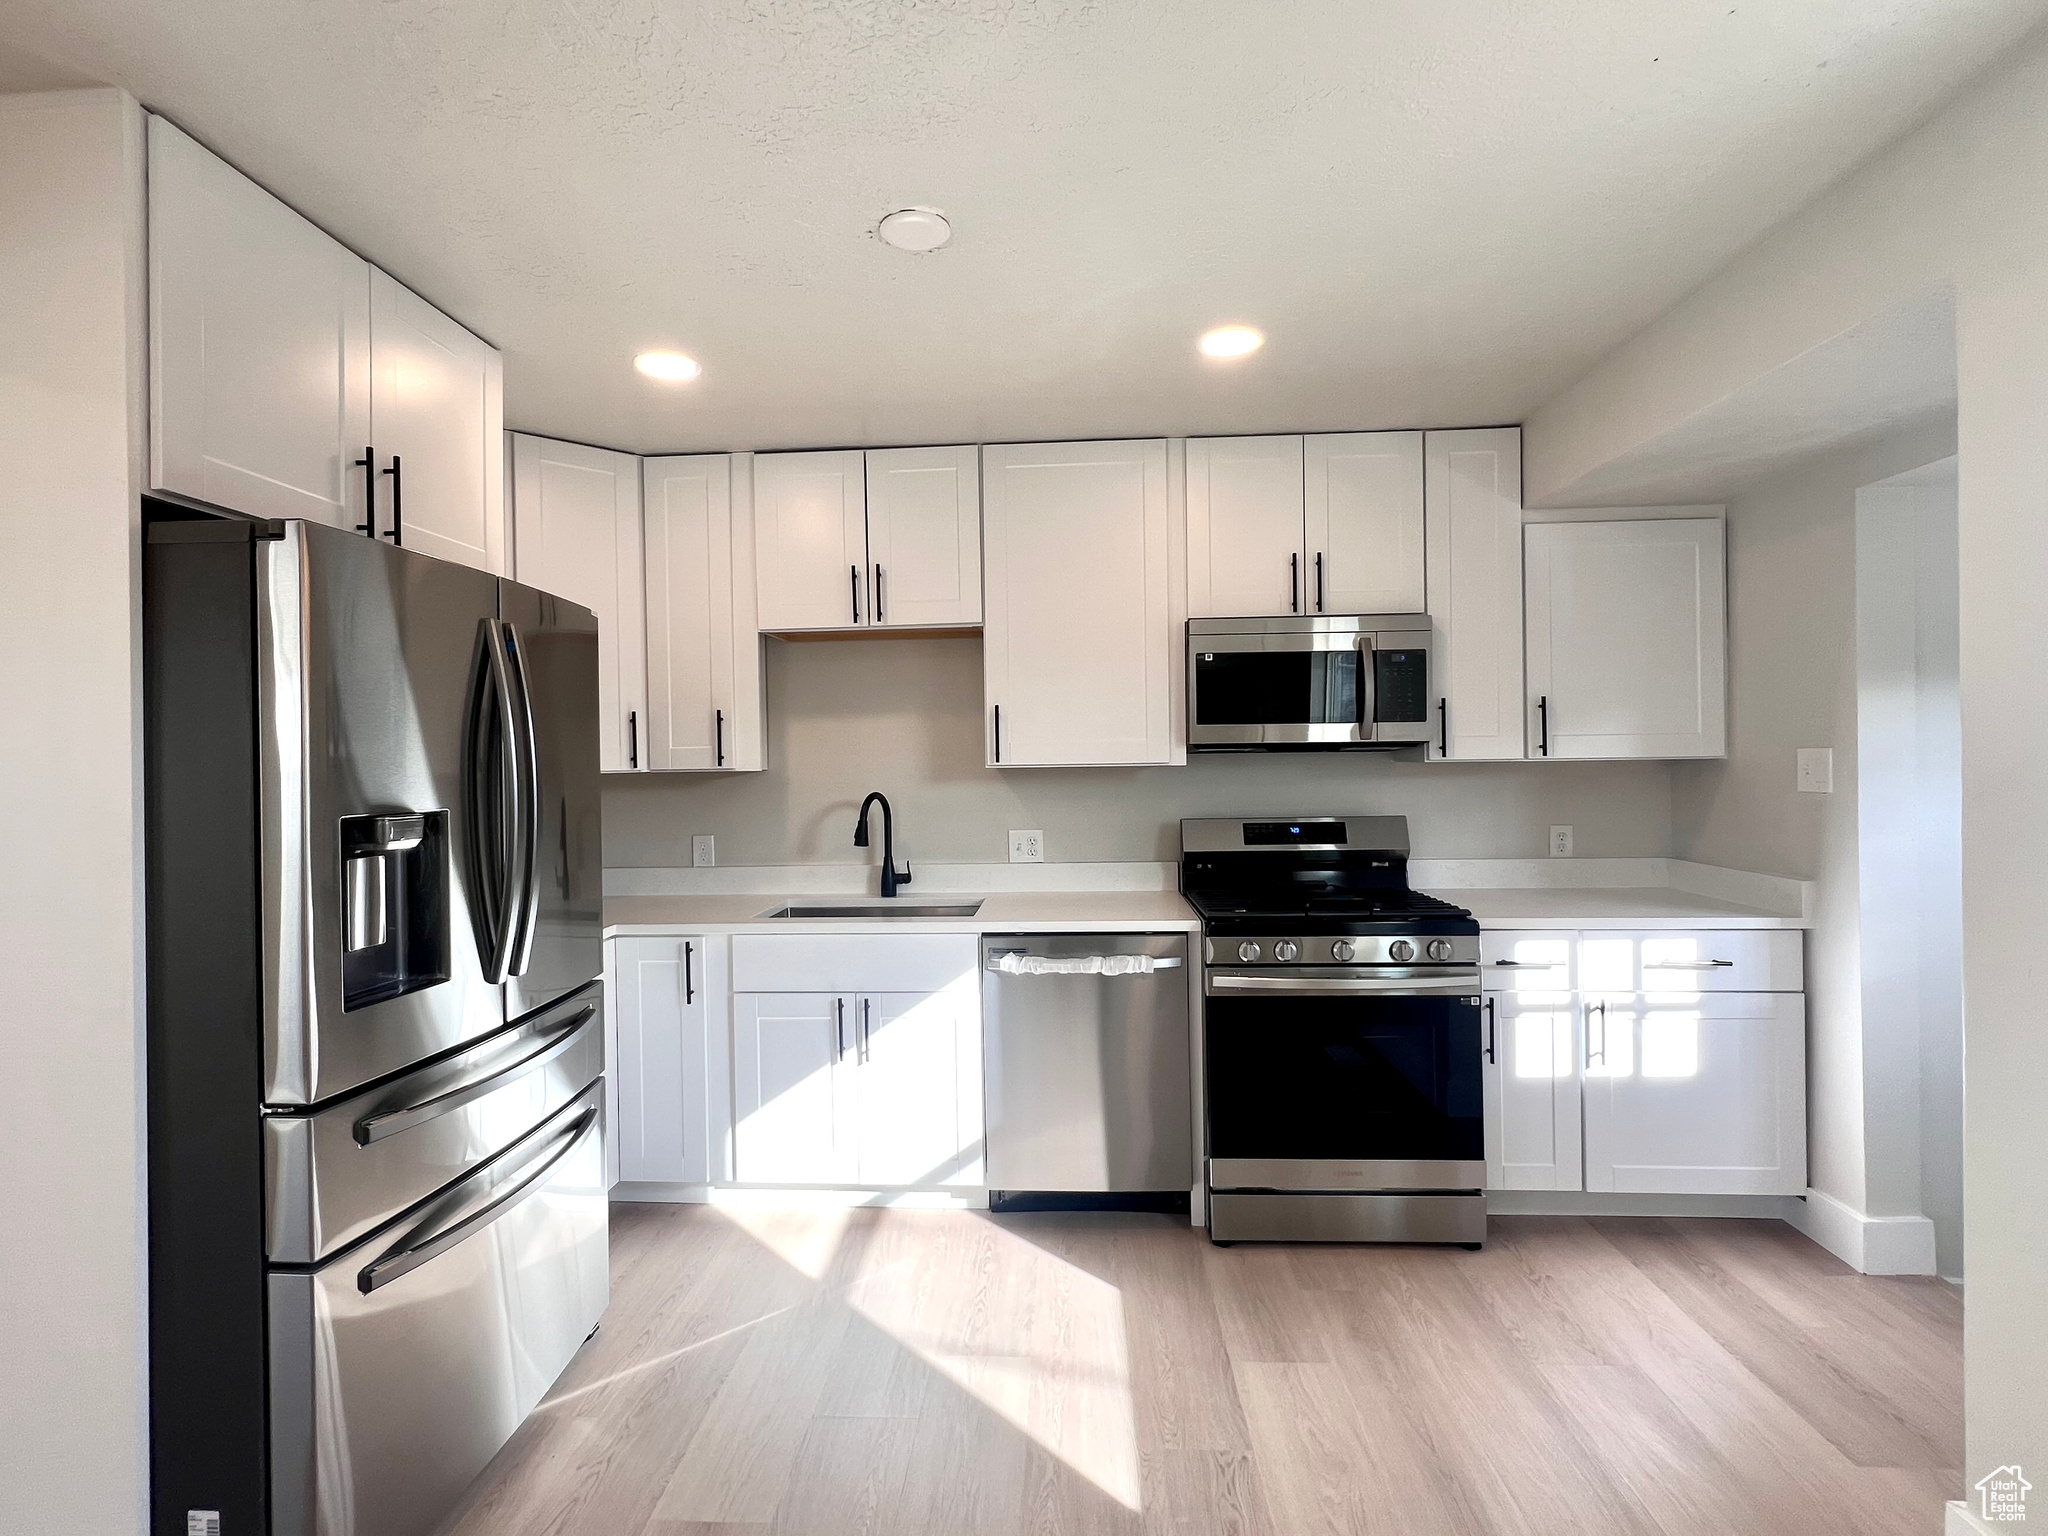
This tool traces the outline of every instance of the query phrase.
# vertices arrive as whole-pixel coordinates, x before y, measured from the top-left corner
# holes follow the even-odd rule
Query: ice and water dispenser
[[[449,977],[448,814],[437,812],[348,816],[341,821],[344,1010],[351,1010],[444,982]]]

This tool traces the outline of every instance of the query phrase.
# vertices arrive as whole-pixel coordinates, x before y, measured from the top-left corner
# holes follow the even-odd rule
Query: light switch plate
[[[1573,853],[1573,827],[1568,825],[1550,827],[1548,846],[1550,857],[1571,857]]]
[[[1797,750],[1797,789],[1801,792],[1826,794],[1832,792],[1832,748],[1803,748]]]
[[[1043,863],[1043,833],[1039,830],[1010,830],[1009,835],[1009,861],[1013,863]]]
[[[693,835],[691,842],[692,863],[694,867],[714,867],[716,863],[715,844],[715,836],[709,834]]]

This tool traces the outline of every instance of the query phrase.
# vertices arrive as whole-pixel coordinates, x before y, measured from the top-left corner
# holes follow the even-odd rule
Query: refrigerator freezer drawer
[[[539,1401],[593,1329],[608,1299],[608,1262],[600,1081],[507,1153],[431,1204],[416,1222],[356,1248],[314,1272],[272,1272],[269,1283],[272,1536],[426,1536]]]
[[[444,1060],[310,1115],[265,1118],[266,1247],[273,1264],[315,1264],[348,1246],[502,1151],[581,1092],[605,1070],[601,983],[593,983],[544,1012]]]

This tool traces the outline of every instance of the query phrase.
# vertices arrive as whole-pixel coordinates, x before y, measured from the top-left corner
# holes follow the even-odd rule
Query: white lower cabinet
[[[1791,931],[1689,932],[1488,933],[1482,936],[1484,1109],[1488,1189],[1668,1194],[1801,1194],[1807,1188],[1802,935]]]
[[[980,1186],[984,1177],[977,938],[971,935],[777,935],[738,935],[733,941],[732,1033],[735,1177],[739,1183],[881,1187]]]
[[[1702,993],[1695,995],[1589,997],[1585,1004],[1584,1155],[1586,1189],[1595,1191],[1797,1195],[1805,1190],[1804,998],[1797,994]]]
[[[728,984],[722,940],[662,937],[612,940],[606,973],[614,1046],[609,1068],[616,1109],[611,1123],[618,1181],[634,1183],[702,1184],[727,1177],[725,990]]]
[[[735,1177],[742,1182],[781,1184],[847,1184],[857,1180],[857,1140],[852,1078],[846,1062],[849,996],[841,993],[738,993],[733,1005]]]
[[[1579,1009],[1572,993],[1486,993],[1483,1008],[1487,1187],[1506,1190],[1580,1190],[1584,1185],[1581,1152],[1581,1087],[1579,1071]]]

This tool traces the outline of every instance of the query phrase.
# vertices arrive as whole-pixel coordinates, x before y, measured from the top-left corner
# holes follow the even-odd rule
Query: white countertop
[[[998,892],[984,897],[979,912],[972,918],[844,919],[764,919],[762,915],[792,902],[850,902],[861,898],[802,894],[762,895],[610,896],[604,902],[605,937],[740,931],[894,931],[947,933],[1092,931],[1096,932],[1199,931],[1201,921],[1177,892],[1165,891]],[[970,900],[975,898],[949,893],[898,897],[906,905]]]
[[[1470,909],[1485,930],[1564,929],[1801,929],[1811,925],[1802,918],[1666,887],[1565,887],[1506,889],[1443,887],[1431,893]]]
[[[654,936],[742,931],[896,931],[945,933],[1090,931],[1095,932],[1199,931],[1201,921],[1181,897],[1173,891],[1036,891],[990,893],[972,918],[765,919],[762,915],[791,902],[847,902],[861,899],[849,896],[734,894],[606,897],[604,905],[605,936]],[[1444,887],[1432,892],[1471,910],[1486,929],[1542,929],[1803,928],[1803,919],[1667,887],[1558,887],[1509,889]],[[906,905],[974,899],[970,896],[931,894],[899,897]]]

